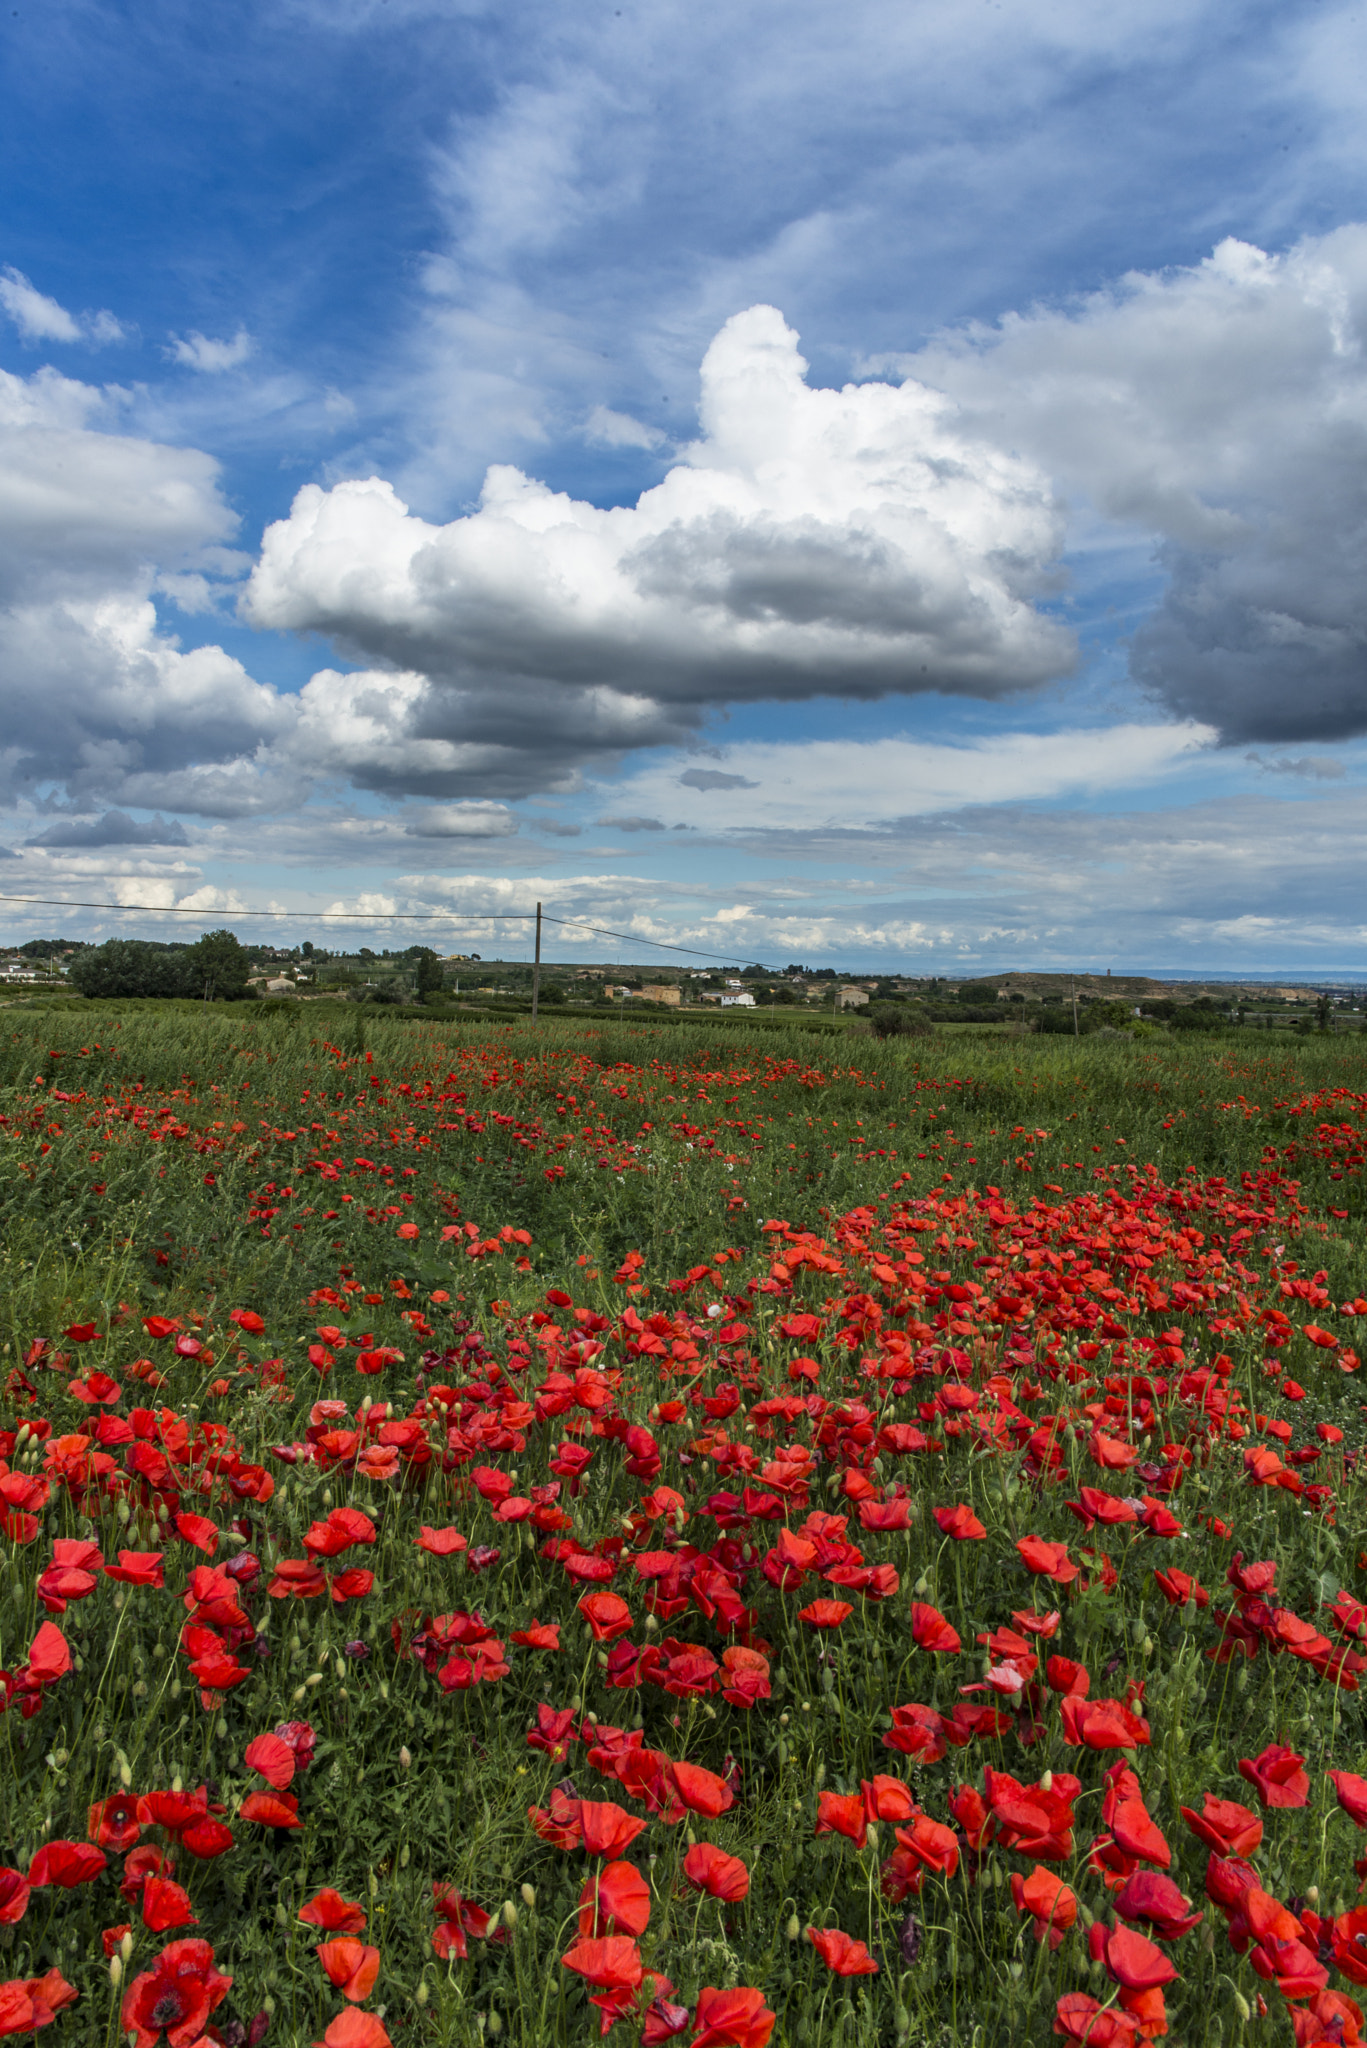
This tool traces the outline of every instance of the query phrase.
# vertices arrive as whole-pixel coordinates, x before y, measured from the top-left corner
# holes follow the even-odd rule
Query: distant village
[[[720,969],[628,964],[607,966],[543,960],[538,975],[538,1003],[544,1007],[617,1012],[800,1011],[811,1013],[886,1012],[890,1006],[914,1010],[932,1022],[1080,1028],[1143,1022],[1285,1024],[1314,1015],[1321,1028],[1359,1028],[1367,1008],[1367,989],[1347,984],[1192,981],[1128,975],[1014,971],[998,975],[959,977],[848,973],[791,963],[781,971],[755,964]],[[477,953],[439,954],[429,947],[336,951],[307,941],[290,948],[244,943],[245,994],[279,1002],[321,999],[523,1009],[531,1002],[532,962],[484,959]],[[0,995],[75,992],[82,977],[75,964],[98,949],[76,941],[34,939],[0,951]],[[189,942],[138,942],[139,952],[173,955],[189,950]]]

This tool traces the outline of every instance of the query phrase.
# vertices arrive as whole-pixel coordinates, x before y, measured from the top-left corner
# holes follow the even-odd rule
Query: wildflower
[[[1060,1584],[1070,1584],[1078,1575],[1078,1567],[1068,1559],[1066,1545],[1047,1541],[1035,1536],[1028,1536],[1018,1540],[1015,1547],[1027,1569],[1037,1576],[1047,1577]]]
[[[1124,1920],[1144,1920],[1162,1940],[1176,1940],[1200,1922],[1204,1915],[1189,1912],[1189,1902],[1170,1878],[1148,1871],[1136,1870],[1114,1894],[1113,1908]]]
[[[377,1948],[365,1945],[353,1935],[342,1935],[317,1946],[316,1953],[330,1981],[349,2002],[360,2003],[369,1996],[378,1975],[381,1954]]]
[[[276,1791],[284,1792],[293,1780],[296,1770],[295,1752],[281,1737],[273,1733],[265,1733],[254,1738],[245,1751],[245,1761],[249,1767],[259,1772]]]
[[[820,1929],[810,1926],[806,1930],[808,1938],[829,1969],[836,1975],[842,1977],[877,1974],[879,1966],[862,1942],[854,1939],[838,1929]]]
[[[1206,1792],[1203,1796],[1203,1809],[1200,1815],[1185,1806],[1180,1809],[1190,1829],[1221,1858],[1245,1858],[1254,1854],[1262,1841],[1264,1823],[1253,1811],[1239,1803],[1220,1799]]]
[[[155,2048],[164,2030],[172,2048],[191,2048],[205,2033],[209,2017],[230,1990],[232,1980],[216,1972],[212,1944],[201,1939],[189,1938],[170,1943],[149,1968],[134,1979],[124,1995],[120,2021],[125,2032],[136,2035],[134,2048]]]
[[[1041,1865],[1035,1864],[1025,1879],[1015,1872],[1011,1877],[1012,1897],[1018,1913],[1032,1915],[1036,1942],[1048,1939],[1050,1948],[1057,1948],[1077,1918],[1078,1900],[1071,1888]]]
[[[1115,1699],[1093,1701],[1065,1695],[1061,1702],[1064,1741],[1074,1746],[1082,1745],[1095,1750],[1114,1748],[1129,1749],[1150,1743],[1149,1724]]]
[[[1157,1946],[1125,1925],[1109,1929],[1097,1921],[1088,1931],[1088,1946],[1093,1959],[1102,1963],[1113,1980],[1127,1990],[1143,1991],[1160,1987],[1178,1977],[1176,1967]]]
[[[78,1991],[63,1979],[57,1969],[51,1968],[43,1976],[0,1983],[0,2035],[28,2033],[49,2025],[60,2011],[77,1999]]]
[[[274,1828],[295,1829],[302,1825],[298,1817],[296,1797],[287,1793],[252,1792],[243,1801],[239,1810],[239,1818]]]
[[[439,1958],[445,1959],[453,1955],[464,1960],[468,1954],[467,1935],[480,1940],[487,1938],[491,1917],[486,1911],[467,1900],[455,1889],[438,1881],[432,1887],[439,1923],[432,1936],[432,1949]]]
[[[360,1934],[366,1926],[366,1913],[360,1905],[348,1902],[334,1889],[324,1887],[300,1910],[298,1918],[330,1934]]]
[[[1253,1786],[1261,1804],[1269,1808],[1298,1808],[1306,1805],[1309,1794],[1309,1778],[1303,1767],[1305,1759],[1285,1744],[1271,1744],[1255,1759],[1239,1759],[1238,1764],[1240,1775]]]
[[[611,1643],[632,1627],[632,1616],[626,1601],[612,1593],[598,1591],[585,1594],[577,1603],[578,1610],[584,1617],[596,1642]]]
[[[912,1638],[919,1648],[933,1653],[958,1654],[961,1648],[960,1635],[937,1609],[925,1602],[913,1601],[910,1612]]]
[[[578,1927],[581,1938],[622,1933],[634,1937],[643,1933],[649,1921],[651,1901],[649,1886],[631,1863],[620,1860],[607,1864],[598,1874],[587,1881],[581,1893]]]
[[[107,1866],[107,1859],[102,1849],[91,1844],[58,1839],[46,1844],[36,1852],[29,1869],[28,1884],[35,1889],[55,1885],[63,1889],[73,1889],[98,1877]]]
[[[966,1504],[959,1504],[949,1507],[937,1507],[931,1512],[942,1535],[956,1541],[981,1540],[987,1536],[985,1526]]]
[[[696,1888],[719,1900],[730,1903],[738,1902],[748,1894],[750,1879],[748,1869],[741,1859],[727,1854],[709,1842],[698,1842],[685,1856],[682,1867],[686,1880]]]
[[[686,1762],[677,1762],[670,1765],[670,1774],[679,1798],[688,1809],[711,1819],[717,1818],[734,1804],[734,1792],[726,1780],[703,1768]]]
[[[1328,1774],[1334,1785],[1338,1804],[1359,1828],[1367,1828],[1367,1779],[1347,1771],[1331,1770]]]
[[[193,1913],[188,1895],[181,1886],[169,1879],[150,1875],[143,1887],[141,1905],[143,1923],[153,1933],[163,1933],[186,1925],[197,1924],[197,1916]]]
[[[1076,1992],[1063,1995],[1057,2000],[1053,2031],[1056,2035],[1085,2044],[1087,2048],[1129,2048],[1138,2031],[1137,2022],[1129,2013],[1112,2007],[1104,2008],[1089,1994]]]
[[[832,1630],[840,1628],[855,1610],[849,1603],[832,1599],[818,1599],[799,1611],[798,1618],[803,1624],[816,1631]]]
[[[9,1867],[0,1867],[0,1925],[15,1925],[23,1919],[30,1901],[31,1887],[20,1871]]]
[[[422,1525],[419,1536],[414,1540],[417,1547],[434,1556],[445,1557],[457,1554],[468,1547],[468,1539],[452,1526],[435,1529],[427,1525]]]
[[[745,1987],[726,1990],[705,1987],[700,1990],[694,2016],[695,2031],[688,2048],[767,2048],[777,2016],[765,2006],[763,1991]]]
[[[119,1792],[88,1808],[87,1832],[89,1839],[102,1847],[118,1852],[133,1846],[141,1835],[141,1826],[136,1816],[137,1802],[130,1792]]]
[[[313,2044],[313,2048],[392,2048],[391,2040],[382,2022],[373,2014],[361,2012],[354,2006],[349,2006],[328,2025],[321,2042]]]
[[[863,1850],[867,1839],[868,1817],[863,1799],[855,1794],[843,1795],[833,1791],[821,1791],[818,1797],[818,1815],[815,1830],[817,1836],[834,1833],[851,1839],[857,1849]]]

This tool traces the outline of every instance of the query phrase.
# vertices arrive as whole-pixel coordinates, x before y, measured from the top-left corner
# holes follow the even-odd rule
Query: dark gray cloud
[[[716,770],[694,769],[686,771],[678,777],[679,785],[701,791],[736,789],[754,789],[760,785],[741,775]]]
[[[656,818],[639,816],[605,816],[598,818],[595,822],[597,826],[629,833],[662,831],[666,829],[662,821]]]
[[[72,848],[163,846],[187,846],[190,841],[180,820],[166,820],[159,814],[148,820],[136,821],[123,811],[113,810],[92,820],[60,819],[43,831],[31,836],[27,844],[37,847]]]

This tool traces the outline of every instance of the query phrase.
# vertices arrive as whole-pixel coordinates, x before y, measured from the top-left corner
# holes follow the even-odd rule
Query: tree
[[[558,982],[544,984],[539,990],[539,1004],[549,1006],[563,1006],[567,1000],[567,993],[564,985]]]
[[[443,976],[441,962],[436,953],[430,948],[423,947],[416,949],[415,973],[415,984],[417,996],[421,1000],[430,995],[439,995],[443,987]]]
[[[189,955],[187,948],[171,949],[136,940],[113,939],[84,953],[71,964],[69,982],[84,997],[178,997],[191,992],[186,965]]]
[[[226,929],[219,929],[205,934],[184,956],[186,971],[192,992],[206,1001],[213,999],[234,1000],[249,996],[248,978],[251,968],[250,957],[232,932]]]

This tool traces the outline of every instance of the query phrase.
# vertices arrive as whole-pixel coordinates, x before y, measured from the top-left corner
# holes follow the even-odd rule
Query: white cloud
[[[22,339],[32,344],[48,341],[67,343],[86,342],[97,347],[126,339],[122,324],[108,310],[74,316],[52,298],[39,291],[24,274],[11,266],[0,273],[0,304],[18,329]]]
[[[1367,522],[1367,225],[1351,225],[1274,255],[1229,239],[1198,265],[1157,274],[1130,274],[1114,287],[1064,308],[1037,310],[947,338],[900,360],[907,373],[948,391],[963,407],[964,429],[1025,450],[1064,489],[1084,494],[1099,519],[1158,540],[1169,583],[1160,607],[1138,630],[1131,659],[1134,675],[1166,706],[1244,740],[1334,739],[1367,729],[1367,587],[1361,571]]]
[[[231,340],[211,339],[192,329],[184,339],[174,334],[170,335],[170,347],[164,352],[171,361],[206,374],[217,375],[240,366],[253,354],[255,343],[245,328],[240,328]],[[325,401],[329,410],[333,410],[332,399],[337,395],[330,393]]]
[[[724,769],[678,772],[677,761],[654,763],[611,786],[614,800],[639,807],[668,824],[693,824],[715,832],[761,832],[772,829],[869,831],[899,820],[975,806],[1087,796],[1162,779],[1198,757],[1217,736],[1199,725],[1131,725],[1042,733],[1018,731],[954,745],[894,737],[871,741],[747,742],[723,750]]]
[[[726,322],[702,364],[702,439],[634,506],[604,509],[567,497],[506,466],[489,470],[478,512],[439,528],[413,516],[380,478],[300,490],[288,519],[269,527],[242,608],[255,625],[328,632],[346,647],[429,686],[420,713],[415,693],[407,708],[434,736],[454,722],[441,703],[452,690],[477,704],[484,740],[524,744],[556,697],[569,764],[595,750],[680,735],[708,702],[939,690],[994,697],[1041,683],[1072,666],[1072,638],[1033,602],[1048,588],[1061,525],[1043,478],[1022,461],[960,431],[951,405],[923,387],[868,384],[832,391],[809,388],[794,336],[773,308],[757,307]],[[450,774],[458,773],[463,743],[449,740]]]
[[[416,815],[404,828],[406,836],[422,838],[502,838],[515,835],[519,828],[519,820],[506,806],[494,803],[467,802],[453,805],[433,805]]]
[[[594,408],[585,424],[584,438],[594,445],[616,448],[626,447],[649,450],[663,446],[667,437],[658,429],[648,426],[630,415],[617,412],[601,404]]]

